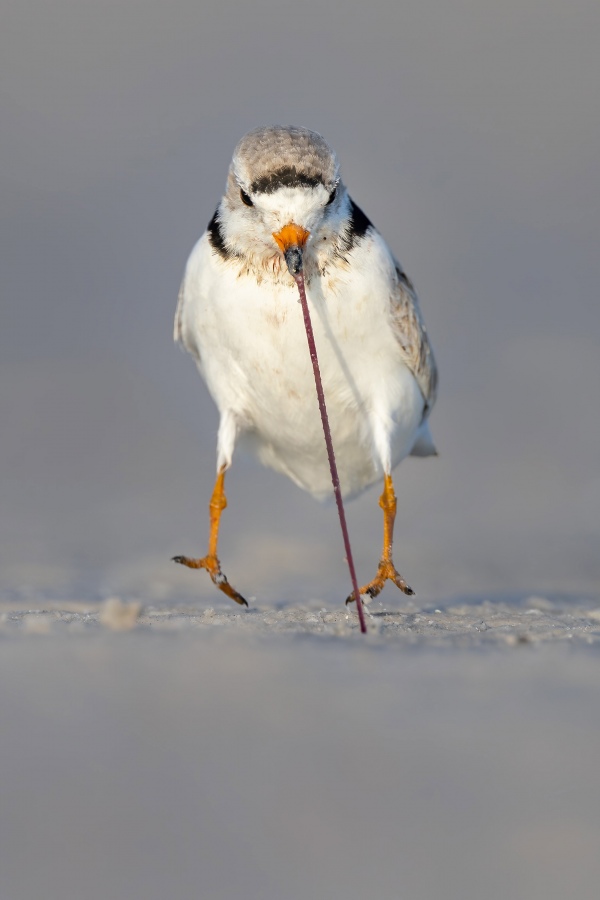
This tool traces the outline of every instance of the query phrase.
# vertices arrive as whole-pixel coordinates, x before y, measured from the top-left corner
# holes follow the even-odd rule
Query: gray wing
[[[194,334],[186,324],[186,316],[185,318],[186,307],[189,301],[189,279],[187,269],[179,290],[174,322],[174,341],[178,343],[188,352],[193,356],[198,364],[200,363],[200,354]]]
[[[391,298],[391,308],[392,326],[406,362],[413,373],[425,400],[424,419],[428,416],[435,402],[437,392],[438,376],[437,367],[414,287],[397,262],[396,264],[396,279]]]

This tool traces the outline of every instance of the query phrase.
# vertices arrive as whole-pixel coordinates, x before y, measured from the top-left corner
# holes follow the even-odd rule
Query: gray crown
[[[336,155],[321,135],[302,127],[276,125],[260,127],[249,132],[240,140],[234,152],[231,171],[236,180],[244,189],[253,193],[271,193],[283,186],[315,186],[322,183],[329,190],[339,181],[339,168]]]

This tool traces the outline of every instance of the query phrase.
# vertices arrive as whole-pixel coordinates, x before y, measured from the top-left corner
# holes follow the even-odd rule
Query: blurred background
[[[417,287],[441,371],[440,395],[431,421],[440,459],[406,461],[398,471],[397,564],[422,599],[486,592],[550,591],[595,592],[600,584],[599,539],[600,234],[598,151],[600,144],[600,8],[595,0],[505,0],[503,4],[459,0],[252,2],[105,0],[92,4],[71,0],[4,0],[0,38],[1,121],[0,586],[5,592],[103,595],[114,590],[153,598],[214,596],[210,580],[170,564],[173,553],[203,553],[208,532],[207,507],[214,476],[217,415],[191,360],[172,345],[172,318],[185,260],[219,202],[233,146],[246,130],[265,123],[301,124],[321,132],[338,151],[350,193],[384,234]],[[229,508],[222,523],[221,557],[231,580],[244,594],[268,601],[345,597],[348,587],[335,509],[320,506],[284,479],[239,456],[228,479]],[[360,579],[371,578],[381,547],[376,487],[347,509]]]

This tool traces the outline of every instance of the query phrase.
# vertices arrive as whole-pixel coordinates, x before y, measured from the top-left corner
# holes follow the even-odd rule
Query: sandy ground
[[[600,673],[600,604],[579,599],[530,597],[513,602],[456,602],[434,608],[372,606],[367,639],[359,636],[355,614],[320,604],[241,611],[216,601],[211,610],[181,602],[152,607],[111,597],[103,603],[5,602],[0,611],[0,708],[1,734],[0,899],[5,900],[139,900],[327,898],[412,898],[422,900],[596,898],[600,881],[600,718],[598,708]]]
[[[257,605],[251,597],[248,610],[221,599],[217,593],[214,607],[177,601],[158,605],[111,597],[99,603],[49,600],[32,608],[30,600],[0,602],[0,635],[7,637],[28,634],[65,634],[96,633],[104,629],[118,631],[135,629],[144,634],[168,631],[182,631],[209,637],[219,630],[229,636],[256,638],[284,634],[294,638],[305,635],[365,640],[368,646],[391,643],[424,647],[487,647],[569,640],[577,644],[594,644],[600,642],[600,601],[566,597],[555,599],[532,595],[510,601],[484,600],[457,601],[438,606],[423,606],[411,599],[389,607],[377,600],[365,607],[369,632],[365,639],[359,636],[357,616],[353,608],[338,605],[326,607],[322,601],[314,600],[302,606],[282,605],[278,607]]]

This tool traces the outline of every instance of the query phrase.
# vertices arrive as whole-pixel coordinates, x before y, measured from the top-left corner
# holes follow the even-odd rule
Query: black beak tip
[[[288,269],[289,273],[294,277],[302,271],[303,265],[302,250],[299,246],[294,246],[285,251],[284,256]]]

